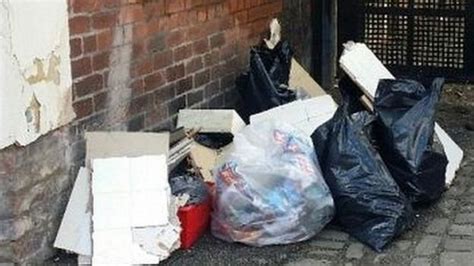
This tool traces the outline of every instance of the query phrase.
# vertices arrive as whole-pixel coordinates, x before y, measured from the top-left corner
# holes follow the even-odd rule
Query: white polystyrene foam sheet
[[[126,264],[157,264],[161,258],[142,249],[138,243],[133,241],[133,228],[140,228],[165,226],[169,224],[169,207],[171,194],[167,178],[167,164],[165,154],[155,156],[145,156],[132,158],[122,157],[114,158],[96,159],[92,160],[93,172],[92,184],[93,202],[93,264],[115,263]]]

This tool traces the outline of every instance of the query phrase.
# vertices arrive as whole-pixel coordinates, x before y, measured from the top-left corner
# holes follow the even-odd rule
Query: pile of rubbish
[[[85,166],[79,172],[54,246],[78,254],[80,263],[156,264],[165,259],[178,248],[189,249],[210,228],[212,235],[222,240],[256,246],[289,244],[307,240],[315,236],[330,222],[335,222],[356,239],[379,251],[414,224],[414,208],[428,205],[439,199],[452,182],[463,157],[463,152],[435,121],[435,113],[444,81],[436,78],[428,88],[413,80],[396,80],[364,43],[347,43],[339,63],[345,75],[339,82],[343,102],[338,106],[293,58],[290,45],[280,39],[278,22],[272,21],[272,38],[250,51],[250,69],[239,78],[237,83],[246,105],[245,111],[239,115],[235,110],[179,110],[176,131],[160,133],[92,132],[86,133],[87,151]]]
[[[215,173],[216,183],[216,192],[215,209],[212,220],[212,232],[214,236],[229,241],[237,241],[247,244],[257,246],[292,243],[305,240],[315,235],[332,219],[334,212],[334,204],[330,192],[323,179],[310,138],[303,133],[287,124],[274,121],[267,121],[260,124],[247,127],[235,136],[234,143],[235,148],[218,168]]]

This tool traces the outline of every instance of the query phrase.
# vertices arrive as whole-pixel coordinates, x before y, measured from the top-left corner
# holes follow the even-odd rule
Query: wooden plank
[[[299,88],[306,92],[309,96],[314,97],[322,96],[326,94],[325,92],[321,87],[310,75],[295,59],[292,59],[292,63],[290,71],[289,88],[294,89]]]

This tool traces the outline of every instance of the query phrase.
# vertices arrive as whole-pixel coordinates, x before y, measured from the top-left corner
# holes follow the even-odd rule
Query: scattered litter
[[[202,134],[197,134],[194,138],[195,141],[200,144],[206,147],[213,149],[220,149],[232,143],[233,139],[233,135],[229,133],[200,133]]]
[[[84,256],[91,256],[92,245],[90,236],[91,220],[91,209],[89,208],[90,192],[90,174],[87,168],[82,167],[79,171],[68,203],[58,232],[54,243],[54,247],[66,250]]]
[[[199,204],[209,199],[209,194],[207,186],[203,180],[197,177],[189,175],[181,175],[179,176],[174,176],[169,178],[170,188],[171,186],[171,191],[174,196],[178,196],[184,194],[188,195],[189,197],[185,205]]]
[[[395,79],[395,78],[366,45],[361,43],[348,42],[344,45],[345,49],[340,59],[340,66],[367,96],[373,102],[379,81],[379,80],[384,79]],[[438,124],[435,124],[435,132],[443,146],[446,155],[448,159],[448,165],[446,171],[446,186],[450,186],[455,177],[455,173],[459,169],[463,156],[463,151],[446,133]]]
[[[185,206],[179,209],[178,214],[180,221],[182,229],[180,237],[182,249],[187,249],[191,248],[204,233],[208,229],[210,220],[211,212],[212,201],[208,198],[207,200],[199,204]]]
[[[187,133],[183,126],[171,132],[170,133],[169,145],[172,146],[173,146],[178,142],[185,138]]]
[[[142,133],[120,132],[88,132],[85,134],[86,142],[86,168],[81,169],[76,180],[73,190],[56,239],[55,246],[78,254],[78,265],[89,265],[93,262],[91,255],[93,254],[92,245],[92,194],[89,173],[92,169],[92,161],[99,158],[122,157],[138,157],[148,155],[160,155],[167,156],[169,143],[169,133]]]
[[[214,178],[213,171],[222,155],[227,151],[228,151],[231,145],[229,145],[221,149],[212,149],[204,146],[198,143],[194,143],[191,149],[190,154],[190,161],[193,167],[196,171],[202,178],[205,182],[214,183]]]
[[[233,110],[207,110],[183,109],[179,111],[178,118],[177,127],[183,127],[186,129],[198,129],[200,133],[230,133],[235,134],[239,132],[246,125],[240,116]]]
[[[176,202],[177,206],[180,206],[181,207],[186,205],[190,197],[189,195],[184,193],[185,194],[183,194],[176,196],[175,197]]]
[[[170,154],[168,160],[168,169],[170,172],[175,169],[178,165],[180,163],[187,157],[191,150],[193,142],[194,142],[192,138],[190,138],[186,137],[179,142],[170,149]]]
[[[365,44],[348,42],[339,64],[353,82],[346,78],[341,81],[343,105],[339,107],[292,56],[293,52],[288,42],[281,39],[281,26],[275,18],[270,25],[271,36],[250,50],[250,70],[238,78],[237,83],[245,108],[242,117],[233,110],[180,110],[177,119],[177,130],[169,133],[87,132],[86,168],[81,168],[73,188],[54,246],[78,254],[78,264],[158,264],[178,248],[187,249],[193,246],[211,225],[211,233],[219,239],[255,246],[286,244],[307,240],[322,230],[334,217],[353,236],[378,251],[412,225],[414,218],[411,203],[427,203],[439,198],[445,185],[452,183],[464,153],[434,120],[435,105],[439,97],[441,82],[437,80],[430,91],[414,81],[396,80]]]
[[[216,171],[216,189],[215,208],[212,218],[211,230],[213,235],[221,239],[231,242],[239,242],[255,246],[292,243],[302,241],[310,238],[316,234],[332,219],[334,212],[334,204],[328,188],[324,181],[309,137],[289,125],[278,122],[263,122],[256,125],[251,125],[235,136],[233,149],[218,167]]]
[[[304,100],[298,100],[288,104],[282,105],[261,113],[250,116],[250,124],[258,124],[264,121],[272,120],[284,122],[290,124],[294,127],[299,129],[309,137],[314,131],[318,127],[330,119],[334,114],[337,108],[337,105],[330,95],[326,95]]]
[[[435,121],[435,111],[444,81],[443,79],[435,79],[429,89],[416,81],[404,80],[393,80],[380,80],[374,104],[377,121],[377,138],[380,153],[392,176],[405,194],[414,204],[429,203],[439,199],[445,188],[445,178],[447,159],[442,146],[439,141],[433,141]]]
[[[182,230],[180,234],[181,246],[182,249],[188,249],[193,246],[196,241],[202,236],[209,226],[211,211],[212,201],[208,185],[201,178],[188,174],[182,175],[174,176],[169,179],[172,193],[179,201],[181,206],[178,211],[178,215]]]
[[[336,216],[337,220],[347,232],[364,243],[379,251],[397,236],[409,227],[413,218],[413,214],[410,202],[401,191],[391,175],[381,157],[372,145],[370,140],[371,132],[371,127],[375,121],[375,117],[366,111],[351,113],[350,110],[358,109],[350,104],[358,99],[352,99],[348,94],[351,90],[345,90],[342,82],[340,86],[343,96],[343,102],[332,119],[320,127],[313,133],[312,138],[314,145],[324,177],[330,189],[336,205]]]

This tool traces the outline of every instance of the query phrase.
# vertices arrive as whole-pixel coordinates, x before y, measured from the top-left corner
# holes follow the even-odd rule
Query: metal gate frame
[[[395,59],[393,63],[384,62],[389,69],[398,77],[412,78],[421,80],[428,79],[438,76],[444,77],[453,82],[474,82],[474,0],[465,0],[466,5],[464,10],[425,8],[414,8],[415,0],[403,0],[404,7],[390,6],[381,7],[373,4],[370,5],[366,3],[382,2],[384,1],[356,0],[338,0],[338,56],[342,51],[342,44],[349,40],[353,40],[359,42],[366,42],[365,38],[366,34],[366,19],[370,16],[387,16],[398,17],[406,19],[404,27],[405,33],[402,38],[405,38],[407,46],[404,55],[405,60],[399,62]],[[420,35],[415,30],[420,17],[437,18],[444,18],[456,21],[456,18],[463,18],[465,26],[464,30],[463,57],[462,68],[439,66],[435,65],[449,65],[460,66],[456,62],[447,64],[441,63],[436,63],[437,58],[427,59],[431,66],[422,64],[418,61],[420,57],[415,57],[416,34]],[[375,48],[374,51],[380,58],[380,53]],[[425,0],[425,2],[429,4],[436,1]],[[433,58],[437,55],[430,54]],[[422,34],[430,34],[429,31]],[[420,61],[426,61],[422,57]],[[392,3],[397,1],[387,1]],[[424,54],[418,50],[418,53]],[[435,61],[433,64],[430,60]],[[414,20],[418,17],[418,21]]]

